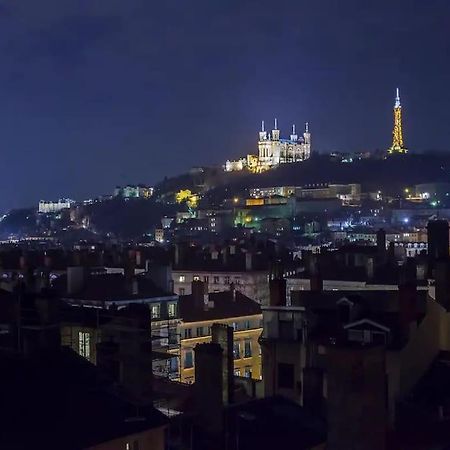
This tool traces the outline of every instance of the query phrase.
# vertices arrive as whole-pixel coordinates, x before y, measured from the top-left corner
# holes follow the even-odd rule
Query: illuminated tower
[[[399,93],[399,89],[397,87],[394,109],[394,118],[393,139],[392,146],[388,150],[388,154],[393,154],[397,153],[402,154],[407,153],[408,150],[405,148],[403,140],[402,123],[402,110]]]

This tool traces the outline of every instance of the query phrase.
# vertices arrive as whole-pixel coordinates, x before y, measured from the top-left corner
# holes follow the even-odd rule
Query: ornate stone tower
[[[403,154],[407,153],[408,150],[405,148],[403,140],[402,123],[402,110],[399,93],[399,89],[397,87],[394,109],[394,118],[393,139],[392,146],[388,150],[388,154],[394,154],[398,153]]]

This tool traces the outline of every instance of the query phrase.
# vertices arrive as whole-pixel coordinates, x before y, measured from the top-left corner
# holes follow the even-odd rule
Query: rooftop
[[[208,297],[212,304],[208,306],[201,304],[191,295],[180,296],[178,305],[180,318],[185,322],[195,322],[216,320],[237,317],[257,315],[261,314],[261,306],[256,302],[238,291],[235,291],[235,298],[234,300],[232,290],[214,293],[210,293]]]

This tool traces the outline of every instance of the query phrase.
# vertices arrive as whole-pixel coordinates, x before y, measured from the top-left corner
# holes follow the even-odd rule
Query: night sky
[[[261,118],[270,123],[275,115],[285,136],[294,121],[299,129],[309,120],[314,151],[384,149],[389,145],[395,87],[400,86],[404,110],[406,143],[411,150],[450,149],[450,0],[307,0],[236,0],[0,0],[0,153],[3,166],[0,181],[0,209],[32,205],[40,199],[54,199],[64,196],[80,199],[111,192],[116,184],[143,182],[153,184],[166,175],[180,173],[194,165],[221,164],[227,159],[254,151]]]

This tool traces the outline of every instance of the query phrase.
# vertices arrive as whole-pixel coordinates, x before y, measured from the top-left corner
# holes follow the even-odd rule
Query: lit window
[[[233,346],[233,351],[234,359],[240,359],[240,349],[239,342],[235,342]]]
[[[90,336],[89,332],[79,332],[79,355],[88,359],[90,358]]]
[[[180,275],[179,278],[179,282],[185,282],[185,275]]]
[[[247,358],[252,356],[251,340],[246,340],[244,346],[244,357]]]
[[[186,351],[185,355],[184,368],[192,368],[193,366],[193,352],[191,351]]]
[[[244,372],[244,376],[247,378],[251,378],[252,376],[252,371],[250,367],[246,367]]]
[[[236,376],[240,376],[241,374],[241,373],[240,369],[235,369],[234,371],[234,375]]]
[[[160,304],[153,304],[155,305],[151,305],[151,317],[152,319],[156,319],[160,318]]]
[[[170,303],[168,306],[168,315],[171,319],[172,318],[176,316],[176,304],[174,303]]]
[[[193,280],[196,281],[200,281],[200,277],[198,275],[194,275],[196,276],[193,276]]]

